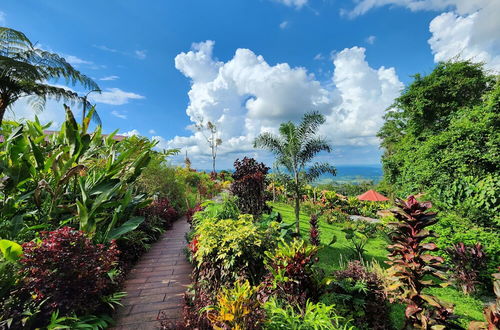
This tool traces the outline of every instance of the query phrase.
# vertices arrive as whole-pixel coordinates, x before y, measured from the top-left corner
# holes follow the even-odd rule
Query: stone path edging
[[[174,323],[181,320],[184,294],[191,281],[190,276],[192,267],[187,260],[183,251],[186,245],[185,234],[190,229],[185,216],[173,223],[172,228],[164,233],[158,242],[154,243],[149,251],[141,257],[139,261],[130,272],[125,282],[124,289],[128,294],[122,301],[123,307],[118,308],[115,318],[116,324],[113,329],[120,330],[132,329],[139,330],[160,329],[160,319],[165,319],[170,322]]]

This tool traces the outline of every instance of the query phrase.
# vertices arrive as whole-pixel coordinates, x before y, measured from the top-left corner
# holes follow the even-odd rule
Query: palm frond
[[[334,176],[336,175],[336,169],[331,165],[327,163],[322,163],[316,162],[310,167],[306,173],[305,177],[308,182],[312,182],[318,179],[321,175],[325,173],[329,173]]]
[[[327,152],[331,152],[331,147],[325,138],[318,137],[306,140],[301,149],[298,155],[298,159],[300,163],[304,164],[308,162],[314,158],[317,154],[323,151]]]
[[[297,130],[299,135],[301,139],[305,140],[316,134],[319,126],[325,123],[325,117],[317,111],[311,111],[313,112],[306,113],[303,117],[302,121]]]
[[[254,148],[258,148],[267,149],[275,154],[278,154],[282,152],[283,146],[282,142],[280,139],[280,137],[268,132],[265,132],[256,137],[253,144]]]

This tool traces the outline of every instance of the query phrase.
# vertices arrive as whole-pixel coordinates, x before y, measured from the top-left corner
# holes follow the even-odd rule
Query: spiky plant
[[[394,244],[387,247],[390,251],[388,264],[391,265],[390,273],[398,280],[391,288],[399,293],[407,305],[405,313],[406,319],[406,327],[421,329],[427,329],[444,327],[455,328],[454,324],[450,322],[453,310],[452,306],[447,306],[434,297],[423,293],[424,288],[440,286],[436,280],[446,280],[445,276],[442,257],[432,255],[428,252],[438,250],[435,243],[423,241],[436,236],[433,232],[425,228],[437,223],[436,213],[427,211],[433,206],[430,202],[419,203],[414,196],[409,196],[407,201],[397,199],[395,204],[399,207],[392,211],[395,217],[399,222],[389,224],[394,227],[394,231],[391,235],[391,239]]]
[[[98,85],[90,78],[82,74],[68,63],[65,59],[56,54],[38,48],[20,31],[0,26],[0,127],[7,108],[20,98],[26,96],[30,97],[30,103],[34,109],[39,111],[43,109],[47,98],[63,99],[76,102],[84,102],[76,93],[67,89],[49,84],[50,81],[63,79],[68,83],[74,84],[78,83],[90,90],[99,90]],[[95,111],[93,119],[98,120]]]
[[[319,246],[320,244],[320,235],[318,221],[318,217],[316,214],[312,214],[314,215],[311,215],[309,223],[310,223],[310,243],[315,246]]]
[[[266,149],[275,154],[276,158],[276,166],[285,168],[287,173],[283,175],[291,185],[293,192],[295,203],[294,209],[295,213],[296,233],[300,232],[299,216],[300,212],[301,189],[305,183],[313,181],[324,173],[336,174],[335,168],[327,163],[315,163],[306,170],[306,168],[317,154],[323,151],[331,152],[331,147],[325,139],[317,136],[318,129],[325,121],[324,116],[316,111],[304,114],[301,123],[297,125],[291,122],[281,123],[278,136],[268,132],[259,135],[254,141],[254,147]]]

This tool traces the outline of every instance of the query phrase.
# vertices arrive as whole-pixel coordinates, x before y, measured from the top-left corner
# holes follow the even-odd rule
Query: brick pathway
[[[124,290],[129,294],[122,301],[124,306],[119,309],[115,315],[116,325],[114,329],[132,329],[137,330],[160,329],[159,317],[174,322],[181,319],[184,292],[190,283],[191,266],[186,260],[183,249],[186,245],[185,234],[189,229],[185,216],[174,223],[172,228],[165,233],[159,241],[153,244],[151,249],[145,254],[131,271],[125,282]]]

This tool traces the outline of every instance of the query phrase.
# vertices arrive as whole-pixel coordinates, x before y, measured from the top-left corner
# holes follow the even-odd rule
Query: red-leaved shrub
[[[237,159],[234,163],[235,170],[232,176],[235,179],[231,186],[231,192],[238,197],[237,203],[240,210],[244,213],[259,215],[269,210],[265,202],[269,199],[266,193],[266,187],[267,183],[266,176],[268,174],[269,168],[264,165],[264,163],[258,163],[255,159],[246,157],[241,160]]]
[[[179,216],[178,212],[173,208],[167,198],[159,198],[151,203],[150,205],[140,210],[139,214],[147,218],[150,217],[157,217],[161,218],[164,222],[165,228],[168,228]]]
[[[186,213],[187,221],[190,224],[192,224],[192,220],[193,216],[196,212],[204,210],[203,209],[203,207],[199,204],[192,208],[189,208]]]
[[[49,318],[53,311],[59,310],[60,315],[67,315],[74,312],[78,315],[84,315],[95,312],[101,305],[101,297],[112,292],[112,282],[107,273],[116,266],[119,252],[113,240],[108,247],[101,244],[95,244],[82,232],[69,227],[64,227],[51,232],[40,232],[41,241],[31,241],[23,244],[23,255],[20,261],[21,265],[22,280],[20,290],[21,294],[29,294],[35,302],[42,303],[41,308],[42,314]]]

